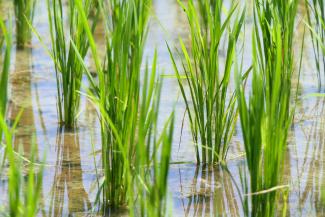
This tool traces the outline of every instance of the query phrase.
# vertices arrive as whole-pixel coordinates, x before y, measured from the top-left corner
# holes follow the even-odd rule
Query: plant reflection
[[[314,105],[308,113],[314,115],[311,117],[305,116],[303,117],[309,120],[303,121],[303,125],[298,126],[306,139],[305,150],[300,150],[304,156],[302,163],[298,161],[297,166],[299,181],[298,183],[299,187],[299,206],[300,214],[303,215],[304,208],[308,208],[310,210],[314,210],[317,215],[322,216],[325,212],[325,176],[324,172],[325,168],[325,151],[324,147],[325,141],[325,98],[318,97]],[[309,101],[308,104],[314,103]]]
[[[189,216],[197,217],[210,216],[218,216],[227,214],[227,216],[240,216],[240,201],[236,191],[238,190],[234,185],[233,180],[227,170],[225,170],[218,166],[213,167],[211,166],[197,166],[195,170],[194,176],[189,186],[185,186],[182,182],[182,171],[183,170],[179,169],[182,199],[183,208],[184,212],[184,216],[188,217]]]
[[[15,132],[13,144],[16,151],[21,151],[24,155],[28,157],[30,153],[31,149],[31,143],[33,142],[36,130],[35,129],[35,121],[33,109],[32,86],[32,68],[31,49],[24,50],[17,50],[16,53],[15,71],[11,73],[10,81],[11,87],[9,107],[9,117],[11,122],[14,122],[20,113],[19,124]],[[36,157],[38,157],[38,149],[36,146]]]
[[[71,130],[58,129],[57,136],[57,162],[56,160],[54,179],[52,190],[50,209],[50,216],[63,216],[63,214],[69,213],[69,216],[78,213],[89,211],[91,208],[91,204],[89,200],[88,195],[83,185],[83,171],[81,167],[80,149],[79,136],[76,130],[71,131]]]

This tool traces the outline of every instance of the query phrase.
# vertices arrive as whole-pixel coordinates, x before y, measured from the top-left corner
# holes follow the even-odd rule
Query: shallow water
[[[37,142],[37,155],[40,162],[46,155],[42,196],[42,212],[39,216],[87,216],[93,207],[97,190],[97,183],[96,166],[100,166],[100,155],[94,155],[100,148],[100,135],[96,111],[92,104],[83,97],[81,105],[81,111],[77,130],[73,131],[59,130],[57,121],[56,100],[56,84],[53,64],[35,36],[32,42],[32,47],[23,51],[13,51],[12,58],[12,72],[10,78],[10,89],[9,120],[14,121],[18,113],[23,110],[22,116],[14,140],[15,149],[19,149],[28,155],[31,149],[31,142],[34,138]],[[184,103],[181,98],[176,78],[165,77],[162,93],[160,114],[159,118],[161,122],[167,118],[174,107],[176,111],[175,132],[172,156],[173,162],[171,166],[169,178],[171,211],[174,216],[243,216],[243,210],[241,199],[243,192],[240,183],[239,170],[245,171],[245,160],[242,154],[243,149],[239,124],[230,149],[228,164],[228,172],[220,167],[210,168],[197,167],[195,163],[195,155],[188,123],[186,119],[180,142],[180,137],[185,108]],[[305,50],[295,119],[290,134],[290,140],[286,154],[283,184],[289,184],[290,188],[286,216],[325,216],[325,158],[325,143],[325,99],[307,95],[318,91],[311,43],[308,35],[305,42]],[[170,75],[174,73],[172,68],[168,51],[165,42],[169,43],[171,47],[177,47],[179,36],[188,41],[187,23],[185,15],[175,0],[154,0],[153,11],[155,15],[150,24],[150,29],[145,54],[151,60],[155,47],[158,51],[160,73]],[[45,7],[45,1],[38,1],[34,24],[47,45],[49,45],[47,15]],[[246,42],[244,59],[245,67],[250,65],[250,32],[252,21],[249,16],[246,21],[246,36],[242,39]],[[303,25],[301,20],[306,10],[301,5],[297,24],[296,51],[299,52],[303,33]],[[2,180],[0,186],[0,204],[5,201],[7,188],[6,180]],[[103,43],[101,27],[95,33],[97,43]],[[11,6],[6,4],[1,6],[5,10]],[[125,216],[122,211],[114,216]],[[251,14],[250,4],[248,4],[248,14]],[[284,205],[279,204],[279,212]],[[87,82],[85,78],[85,87]]]

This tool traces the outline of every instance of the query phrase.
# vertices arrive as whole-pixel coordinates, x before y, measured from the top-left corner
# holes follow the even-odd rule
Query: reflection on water
[[[17,126],[13,143],[16,151],[22,151],[25,155],[29,156],[31,149],[31,142],[34,140],[33,135],[35,135],[35,126],[33,109],[32,94],[32,68],[31,49],[22,50],[16,51],[15,66],[14,70],[10,76],[10,87],[11,85],[9,108],[9,119],[13,122],[17,119],[19,114],[19,125]],[[38,154],[36,152],[36,157]]]
[[[53,183],[51,195],[51,199],[50,210],[49,209],[50,216],[63,216],[67,214],[72,216],[73,214],[86,212],[91,209],[91,204],[87,193],[83,185],[82,170],[81,166],[79,137],[78,132],[74,131],[66,131],[62,129],[58,129],[57,142],[57,161],[55,165],[55,170]]]
[[[325,167],[325,148],[324,150],[325,139],[324,135],[325,131],[325,98],[307,98],[305,101],[305,107],[303,103],[299,108],[300,116],[304,119],[296,125],[295,130],[296,150],[294,150],[295,161],[293,161],[292,170],[296,170],[294,174],[298,179],[292,182],[294,187],[291,195],[292,201],[294,201],[291,205],[292,212],[293,212],[300,216],[313,215],[321,216],[325,215],[325,173],[324,175]],[[301,143],[302,140],[306,143]]]
[[[174,211],[177,216],[195,217],[224,216],[240,216],[242,213],[242,203],[239,196],[240,192],[238,187],[235,183],[233,178],[226,168],[224,169],[218,166],[214,167],[198,166],[192,165],[194,166],[186,166],[171,170],[171,174],[178,177],[178,186],[174,186],[173,191],[179,191],[179,196],[174,199],[177,210]],[[174,184],[176,185],[177,179],[173,179]],[[193,174],[188,172],[194,170]]]

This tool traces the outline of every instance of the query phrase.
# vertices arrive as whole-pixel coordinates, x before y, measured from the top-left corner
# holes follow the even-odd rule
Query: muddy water
[[[58,128],[56,105],[56,84],[53,63],[35,36],[30,49],[22,51],[13,50],[10,83],[9,121],[13,121],[22,110],[21,120],[14,139],[15,148],[19,149],[27,155],[31,149],[31,140],[35,140],[37,144],[37,156],[40,161],[46,156],[41,199],[43,208],[39,216],[87,216],[93,207],[97,191],[97,182],[96,167],[100,166],[100,156],[95,154],[100,148],[100,135],[95,109],[90,102],[82,98],[78,129],[71,131]],[[188,41],[186,18],[183,12],[174,0],[154,0],[153,7],[154,17],[150,23],[150,30],[145,55],[150,60],[156,47],[159,54],[159,71],[165,77],[162,93],[159,121],[166,120],[175,105],[176,110],[175,135],[172,155],[173,163],[171,167],[169,178],[171,211],[174,216],[243,216],[242,200],[243,192],[240,182],[239,171],[245,172],[245,160],[242,154],[241,136],[239,124],[230,149],[228,164],[229,172],[218,167],[214,168],[197,167],[188,123],[185,117],[181,140],[180,138],[185,106],[181,98],[176,79],[166,75],[174,74],[165,41],[172,47],[176,47],[180,36]],[[325,99],[308,95],[318,91],[310,37],[306,37],[305,48],[295,119],[290,134],[290,140],[286,155],[283,184],[290,184],[286,216],[325,216],[325,161],[324,138],[325,122]],[[50,45],[45,1],[38,1],[35,16],[35,27],[42,37],[45,44]],[[247,67],[250,63],[250,32],[252,21],[249,15],[246,21],[246,36],[241,39],[246,42],[244,60]],[[300,21],[297,25],[296,51],[299,52],[303,31],[303,25]],[[5,179],[0,186],[0,202],[5,202],[7,185]],[[99,26],[95,34],[97,43],[103,43],[102,37],[103,33]],[[300,6],[299,22],[305,13],[305,8]],[[12,8],[7,4],[1,4],[2,12]],[[251,15],[251,3],[248,3],[248,14]],[[85,78],[84,86],[88,86]],[[120,213],[115,216],[125,216]],[[284,206],[280,204],[279,209]]]

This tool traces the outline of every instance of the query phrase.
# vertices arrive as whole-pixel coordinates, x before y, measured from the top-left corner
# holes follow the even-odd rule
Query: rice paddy
[[[0,2],[0,216],[126,216],[143,217],[190,216],[325,216],[324,192],[324,88],[324,3],[320,0],[242,0],[190,0],[186,1],[174,0],[14,0]]]

